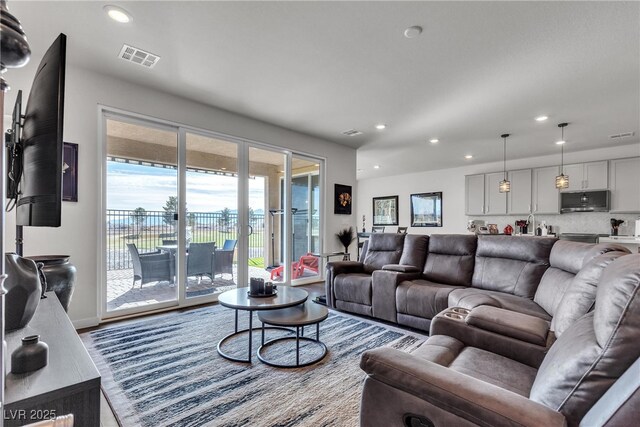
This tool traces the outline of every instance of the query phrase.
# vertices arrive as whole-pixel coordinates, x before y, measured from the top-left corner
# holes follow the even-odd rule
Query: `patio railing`
[[[163,240],[177,240],[177,226],[172,212],[157,211],[107,210],[107,270],[116,270],[132,268],[132,260],[125,243],[135,243],[141,253],[153,251],[159,246],[163,244]],[[237,213],[210,212],[187,212],[187,239],[191,242],[216,242],[217,247],[222,247],[225,240],[231,239],[237,240],[237,231],[238,217]],[[264,235],[265,219],[263,214],[252,214],[248,223],[254,231],[249,237],[249,258],[255,265],[261,265],[264,259]]]

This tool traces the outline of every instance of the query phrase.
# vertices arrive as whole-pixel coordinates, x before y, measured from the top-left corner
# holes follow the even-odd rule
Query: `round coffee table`
[[[217,346],[218,353],[223,357],[229,360],[238,362],[251,363],[252,359],[252,349],[253,311],[276,310],[291,307],[304,303],[307,299],[308,295],[307,291],[286,286],[281,286],[277,290],[277,294],[271,297],[248,297],[248,287],[226,291],[218,296],[218,302],[225,307],[235,309],[235,325],[234,332],[226,336],[220,340]],[[248,355],[246,359],[232,356],[226,353],[222,350],[222,346],[226,341],[248,331]],[[240,310],[249,312],[249,328],[240,330],[238,328],[238,313]],[[274,329],[285,330],[291,333],[291,330],[280,327],[272,327],[268,329]]]
[[[263,325],[262,336],[262,344],[258,351],[258,356],[259,360],[268,365],[283,368],[295,368],[308,366],[318,362],[326,356],[327,352],[327,348],[325,344],[320,341],[320,322],[324,321],[328,316],[328,309],[322,305],[307,301],[308,302],[293,307],[259,313],[258,316]],[[295,340],[296,344],[296,364],[282,364],[270,361],[262,354],[263,350],[277,343],[291,340]],[[296,337],[284,337],[273,339],[265,343],[264,324],[279,327],[295,327]],[[300,341],[307,341],[319,346],[322,350],[321,355],[309,361],[300,364]],[[316,335],[315,339],[304,336],[304,326],[316,324]]]

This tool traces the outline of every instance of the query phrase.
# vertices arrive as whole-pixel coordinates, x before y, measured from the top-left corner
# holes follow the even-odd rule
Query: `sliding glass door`
[[[177,242],[178,159],[178,133],[176,128],[121,118],[108,118],[104,121],[106,136],[106,235],[104,251],[105,272],[106,278],[103,295],[106,312],[132,311],[176,305],[178,297],[175,277],[176,261],[174,254],[161,247],[169,242]]]
[[[194,132],[186,132],[186,170],[185,177],[186,185],[185,226],[184,240],[186,253],[186,263],[182,276],[186,285],[185,299],[192,300],[216,294],[236,287],[238,278],[237,259],[239,216],[238,144]]]
[[[238,286],[246,286],[251,277],[294,285],[319,280],[321,270],[322,232],[322,161],[261,144],[108,110],[103,112],[104,194],[103,200],[105,229],[101,245],[103,267],[102,318],[121,316],[175,306],[184,306],[214,301],[220,293]]]

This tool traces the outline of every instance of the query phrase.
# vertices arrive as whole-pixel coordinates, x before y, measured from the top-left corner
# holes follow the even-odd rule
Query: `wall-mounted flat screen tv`
[[[66,48],[66,36],[61,34],[47,51],[38,67],[28,99],[23,122],[21,143],[22,149],[22,177],[19,184],[20,190],[17,201],[17,225],[59,227],[61,222],[63,143],[63,124]]]

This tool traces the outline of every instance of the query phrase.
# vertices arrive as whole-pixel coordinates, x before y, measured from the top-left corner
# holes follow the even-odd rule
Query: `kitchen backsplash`
[[[590,213],[573,213],[553,215],[535,215],[536,227],[541,221],[545,221],[547,226],[552,225],[554,233],[579,233],[610,234],[610,219],[613,218],[625,220],[618,230],[618,235],[633,235],[635,228],[635,220],[640,217],[638,214],[613,214],[605,212],[594,212]],[[468,220],[480,220],[485,221],[485,224],[498,224],[498,229],[501,233],[506,225],[509,224],[516,230],[515,221],[519,219],[526,219],[526,215],[512,215],[508,216],[467,216]]]

